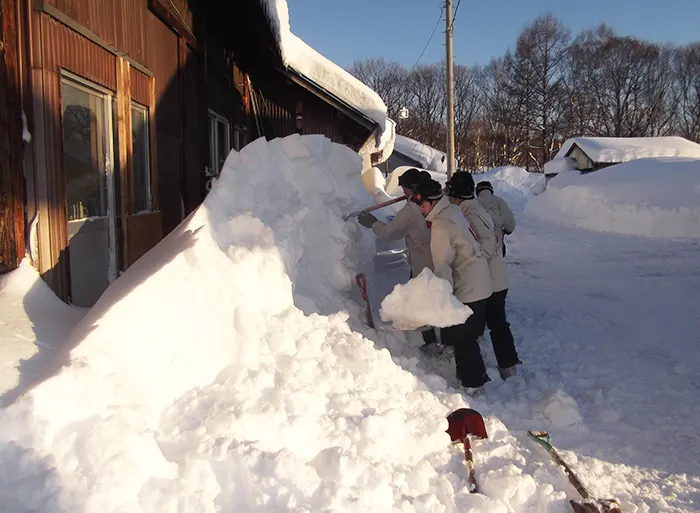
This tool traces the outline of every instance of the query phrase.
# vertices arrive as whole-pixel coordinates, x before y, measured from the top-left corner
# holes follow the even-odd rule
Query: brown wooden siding
[[[128,246],[128,266],[132,265],[163,238],[161,213],[156,212],[154,213],[134,215],[127,218]]]
[[[183,45],[182,52],[181,73],[182,85],[181,89],[184,127],[184,169],[185,215],[191,213],[204,200],[204,168],[202,146],[207,144],[208,140],[207,133],[203,133],[203,110],[206,110],[205,98],[201,89],[202,68],[199,57],[180,39]]]
[[[14,269],[18,266],[24,254],[24,219],[22,185],[22,147],[21,124],[16,123],[21,117],[21,90],[17,16],[18,4],[16,0],[9,0],[4,3],[0,15],[0,41],[2,45],[0,52],[0,273]]]
[[[63,68],[114,91],[116,90],[116,63],[115,56],[46,14],[41,14],[42,24],[43,54],[43,67],[56,72],[59,67]]]
[[[132,67],[130,71],[131,75],[131,98],[142,105],[148,107],[150,100],[150,84],[151,78]]]
[[[155,85],[156,99],[158,107],[156,115],[158,129],[178,136],[180,132],[180,120],[178,78],[178,36],[170,30],[153,14],[149,13],[148,18],[149,24],[148,33],[149,37],[148,60],[153,64],[149,67],[154,73],[156,81]]]

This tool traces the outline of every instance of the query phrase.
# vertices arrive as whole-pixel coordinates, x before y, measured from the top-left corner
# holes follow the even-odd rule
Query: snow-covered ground
[[[419,334],[367,329],[352,276],[365,270],[372,284],[372,233],[339,216],[373,202],[359,178],[359,157],[319,136],[294,136],[264,145],[258,141],[231,157],[204,206],[118,280],[78,326],[67,342],[76,344],[70,365],[0,413],[0,510],[62,512],[288,511],[293,512],[570,512],[567,498],[578,497],[564,475],[526,435],[527,429],[545,429],[595,496],[620,498],[624,513],[697,511],[700,503],[700,351],[700,263],[697,243],[607,234],[566,226],[519,211],[517,232],[508,237],[508,262],[512,285],[507,307],[524,368],[517,377],[501,383],[486,335],[483,347],[493,380],[475,401],[454,388],[453,364],[447,357],[431,359],[421,354]],[[461,449],[448,443],[446,413],[468,404],[485,415],[489,439],[473,443],[480,494],[469,494]],[[520,198],[530,177],[511,170],[494,188]],[[0,297],[22,297],[22,286],[0,289]],[[387,253],[401,269],[401,255]]]

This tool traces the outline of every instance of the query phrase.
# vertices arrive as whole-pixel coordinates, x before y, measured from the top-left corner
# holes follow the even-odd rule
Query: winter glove
[[[358,222],[363,226],[367,228],[371,228],[374,223],[377,222],[377,218],[373,215],[369,213],[363,213],[358,216]]]

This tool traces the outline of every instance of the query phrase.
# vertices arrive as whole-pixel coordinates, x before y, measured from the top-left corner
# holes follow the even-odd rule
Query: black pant
[[[505,303],[508,289],[493,293],[487,301],[486,324],[489,329],[495,355],[500,368],[507,368],[517,364],[522,363],[519,359],[515,346],[513,336],[506,318]]]
[[[486,325],[487,306],[488,298],[474,303],[466,303],[474,312],[464,323],[446,328],[441,329],[443,343],[454,346],[454,352],[457,376],[465,387],[480,387],[489,380],[477,341],[483,332]]]

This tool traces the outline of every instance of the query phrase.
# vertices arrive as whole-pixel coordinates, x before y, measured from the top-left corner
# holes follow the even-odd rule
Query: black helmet
[[[465,171],[461,171],[454,174],[450,180],[446,184],[446,192],[448,196],[466,199],[474,199],[475,184],[471,173]]]
[[[415,168],[409,168],[403,173],[401,175],[398,180],[399,186],[414,189],[424,178],[421,171]],[[429,173],[425,172],[427,173],[429,177]]]
[[[476,193],[477,195],[481,192],[485,190],[489,190],[492,194],[493,192],[493,188],[492,184],[488,181],[480,181],[476,186]]]
[[[443,195],[442,187],[439,182],[436,181],[431,178],[423,181],[416,187],[415,191],[418,201],[432,201],[439,200]]]

